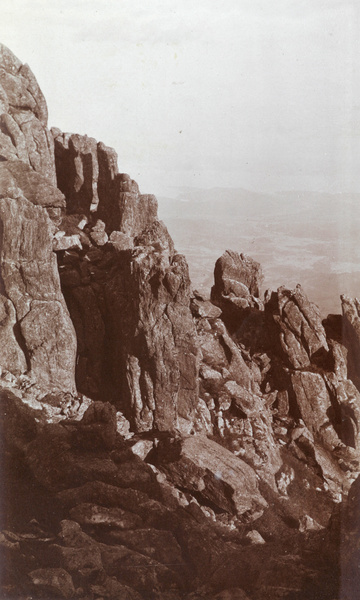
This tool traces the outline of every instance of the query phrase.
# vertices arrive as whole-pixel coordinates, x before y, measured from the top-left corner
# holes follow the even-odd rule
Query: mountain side
[[[323,323],[317,306],[309,300],[301,286],[262,294],[262,267],[247,255],[228,250],[216,262],[211,300],[192,289],[186,258],[177,252],[165,225],[158,218],[156,197],[142,193],[129,175],[119,172],[116,151],[88,136],[47,129],[47,106],[33,74],[6,47],[0,45],[0,181],[1,339],[0,412],[3,489],[1,504],[2,593],[4,598],[171,600],[352,599],[359,579],[356,542],[358,529],[356,506],[360,468],[359,323],[358,301],[342,297],[343,315],[330,315]]]

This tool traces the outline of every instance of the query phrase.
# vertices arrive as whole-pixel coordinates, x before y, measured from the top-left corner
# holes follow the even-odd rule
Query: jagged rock
[[[35,171],[47,178],[52,184],[56,185],[55,168],[52,137],[47,128],[47,109],[45,99],[29,66],[21,63],[6,46],[0,44],[0,106],[1,110],[0,125],[0,155],[3,159],[10,160],[18,159],[29,165]]]
[[[334,445],[338,445],[340,441],[330,422],[329,415],[331,407],[331,402],[326,384],[321,374],[304,371],[296,371],[291,374],[291,380],[297,403],[301,416],[307,427],[314,433],[320,433],[324,441],[328,443],[330,447],[334,447]]]
[[[328,373],[325,377],[332,403],[332,408],[330,412],[332,419],[333,425],[341,440],[346,446],[355,450],[355,455],[359,452],[360,446],[360,393],[351,380],[340,377],[333,373]]]
[[[63,568],[49,568],[45,569],[36,569],[28,574],[35,589],[40,589],[42,593],[54,595],[56,597],[70,599],[75,596],[75,590],[71,576]]]
[[[156,463],[178,487],[188,489],[198,494],[223,511],[240,514],[261,511],[266,507],[266,503],[258,491],[255,472],[242,460],[236,457],[226,449],[202,436],[194,436],[179,440],[170,440],[159,445]]]
[[[26,357],[21,347],[21,345],[16,338],[16,331],[20,332],[16,317],[16,312],[14,306],[10,300],[0,294],[0,346],[2,350],[1,367],[17,375],[24,373],[27,369]]]
[[[99,202],[97,187],[97,183],[99,175],[99,167],[97,157],[97,143],[95,139],[75,134],[63,134],[57,129],[52,129],[55,145],[56,170],[58,187],[65,195],[69,212],[76,213],[80,212],[86,215],[97,210]]]
[[[246,457],[246,461],[254,468],[260,471],[271,486],[276,485],[273,477],[281,465],[279,448],[274,437],[272,415],[268,396],[264,397],[260,389],[261,377],[259,368],[239,347],[219,319],[210,322],[200,318],[198,325],[199,340],[204,363],[200,366],[200,390],[204,398],[210,395],[207,405],[210,409],[212,423],[214,428],[236,455]],[[210,325],[204,328],[204,322]]]
[[[324,527],[322,526],[313,519],[308,515],[304,515],[300,520],[299,530],[302,532],[315,531],[320,531],[324,529]]]
[[[119,231],[113,231],[109,237],[109,241],[118,251],[131,250],[134,246],[134,242],[131,236]]]
[[[216,306],[209,301],[202,297],[198,292],[194,291],[194,296],[191,300],[191,308],[192,314],[196,317],[213,319],[211,318],[219,318],[222,312],[221,309]]]
[[[74,375],[76,344],[75,334],[61,291],[55,256],[52,252],[52,225],[44,208],[34,205],[26,199],[3,198],[0,208],[0,220],[3,230],[0,252],[2,277],[5,293],[15,308],[18,326],[18,335],[28,363],[28,367],[39,382],[45,386],[51,386],[70,391],[75,389]]]
[[[116,455],[110,457],[94,447],[91,452],[85,453],[77,441],[78,424],[64,423],[66,424],[47,425],[36,438],[27,445],[25,458],[26,463],[34,477],[43,487],[52,492],[56,492],[92,481],[98,481],[125,488],[130,487],[155,493],[158,488],[155,477],[150,467],[129,451],[125,456]],[[47,447],[47,453],[43,452],[44,447]]]
[[[248,539],[249,540],[251,544],[258,545],[256,544],[261,544],[261,545],[266,543],[265,541],[258,531],[254,530],[250,530],[246,535],[246,539]]]
[[[183,560],[181,549],[172,533],[168,531],[161,531],[153,529],[142,529],[122,531],[118,529],[109,531],[107,538],[111,544],[116,544],[123,545],[140,553],[145,554],[159,562],[165,564],[170,564],[175,567],[181,567]]]
[[[214,285],[211,290],[211,301],[222,309],[223,317],[228,326],[233,329],[237,329],[250,308],[261,308],[262,305],[259,299],[261,283],[263,279],[260,264],[255,261],[246,255],[228,250],[216,261],[214,275]]]
[[[32,204],[42,206],[46,208],[54,208],[65,209],[65,198],[61,192],[45,177],[40,173],[36,172],[28,165],[18,160],[8,160],[0,163],[1,198],[7,196],[16,198],[22,195],[29,200]]]
[[[145,520],[152,506],[154,510],[159,509],[160,513],[162,506],[154,500],[150,500],[147,494],[136,489],[118,487],[96,480],[92,480],[79,487],[66,489],[58,493],[56,497],[59,502],[66,507],[73,507],[83,503],[94,504],[97,502],[104,507],[119,507],[125,510],[132,511],[139,515]]]
[[[116,576],[121,582],[133,587],[138,591],[144,594],[152,594],[155,590],[164,591],[173,588],[182,588],[180,576],[169,568],[142,554],[138,553],[123,546],[112,546],[107,549],[102,551],[102,558],[105,571],[110,576]]]
[[[88,579],[93,580],[100,574],[103,572],[100,547],[99,549],[95,543],[90,546],[74,548],[61,546],[57,544],[54,544],[49,547],[48,554],[48,560],[56,564],[62,564],[64,567],[74,578],[81,579],[86,582]]]
[[[115,447],[117,430],[116,411],[115,407],[108,402],[104,403],[98,401],[91,404],[84,414],[82,420],[77,424],[76,431],[76,445],[84,449],[95,450],[103,449],[107,450],[111,450]]]
[[[54,236],[53,241],[53,251],[61,251],[78,248],[78,249],[82,250],[82,245],[80,240],[80,236],[76,234],[70,236],[66,236],[64,231],[59,230]]]
[[[139,440],[136,442],[131,446],[131,450],[134,454],[138,456],[144,461],[146,457],[153,448],[155,443],[151,440],[142,439],[144,440]]]
[[[328,359],[329,349],[324,328],[322,324],[319,310],[317,306],[308,300],[300,285],[296,285],[295,291],[280,287],[277,292],[267,296],[266,311],[274,325],[274,335],[278,336],[282,353],[290,365],[295,368],[304,368],[309,367],[311,363],[322,364]]]
[[[228,249],[216,262],[214,275],[215,281],[215,289],[213,293],[229,295],[233,293],[235,296],[242,297],[242,291],[247,295],[247,291],[254,296],[259,297],[263,276],[261,270],[260,264],[245,254],[239,254]],[[245,286],[245,291],[242,286]]]
[[[5,469],[6,493],[0,505],[3,528],[0,539],[5,558],[3,597],[57,597],[87,599],[165,600],[238,599],[335,598],[340,532],[334,505],[345,501],[348,488],[360,470],[360,400],[356,370],[360,355],[358,302],[343,298],[343,316],[330,316],[322,326],[318,309],[309,302],[299,286],[292,291],[281,288],[267,299],[265,312],[259,297],[262,277],[258,262],[228,250],[217,262],[211,302],[197,292],[192,293],[186,260],[178,254],[164,224],[158,220],[156,197],[140,194],[137,184],[127,175],[118,173],[116,152],[90,137],[54,131],[58,190],[55,186],[53,143],[46,128],[47,112],[45,101],[29,68],[0,45],[0,108],[1,248],[0,343],[3,347],[0,370],[1,463]],[[350,579],[357,584],[358,522],[354,506],[358,499],[358,483],[352,487],[344,519],[348,531],[343,536],[345,585],[342,595],[350,594]],[[76,395],[74,382],[75,361],[77,387],[89,397]]]
[[[72,267],[70,283],[64,274],[69,271],[61,270],[61,277],[67,302],[78,336],[78,352],[77,383],[81,392],[97,397],[101,389],[107,390],[124,414],[138,431],[146,431],[154,426],[160,429],[171,429],[178,426],[181,418],[191,421],[197,402],[198,344],[189,306],[190,298],[190,284],[187,265],[182,256],[169,254],[173,249],[168,239],[168,234],[164,226],[160,225],[143,235],[153,243],[148,246],[141,246],[141,250],[121,257],[111,249],[96,256],[97,264],[89,267],[90,286],[75,286],[80,269]],[[154,245],[156,239],[159,247],[156,251]],[[103,267],[98,276],[97,266]],[[96,287],[92,284],[96,277]],[[90,258],[94,259],[92,251]]]
[[[105,223],[98,219],[95,225],[92,229],[90,233],[90,238],[97,246],[101,246],[105,245],[108,241],[108,236],[105,230]]]
[[[358,298],[352,299],[345,295],[341,295],[341,299],[343,319],[342,317],[342,332],[343,341],[348,350],[347,365],[349,376],[354,382],[358,389],[360,389],[360,378],[358,366],[360,359],[360,304]]]
[[[71,518],[83,526],[90,526],[100,528],[104,528],[113,530],[117,530],[138,528],[142,525],[142,521],[138,515],[124,510],[120,508],[107,508],[92,504],[81,504],[71,509],[70,514]]]
[[[105,225],[107,234],[117,230],[132,239],[153,223],[157,215],[157,202],[155,197],[151,195],[140,195],[137,184],[126,174],[118,174],[117,156],[114,150],[101,143],[97,143],[95,139],[75,134],[63,133],[59,130],[54,128],[52,132],[54,138],[57,180],[60,189],[66,197],[68,211],[72,213],[84,212],[88,217],[91,213],[96,214]],[[106,242],[105,231],[93,231],[92,236],[96,244],[101,246]]]

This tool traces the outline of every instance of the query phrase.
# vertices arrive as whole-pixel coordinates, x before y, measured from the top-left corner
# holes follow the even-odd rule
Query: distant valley
[[[228,189],[218,188],[207,190],[191,188],[183,188],[176,199],[159,197],[159,216],[166,224],[179,252],[184,253],[189,263],[191,276],[194,287],[208,294],[213,283],[213,270],[216,259],[228,248],[248,254],[260,262],[265,275],[264,288],[277,289],[281,284],[290,287],[300,282],[309,298],[318,304],[323,315],[340,312],[340,293],[360,297],[360,248],[357,242],[360,223],[360,194],[326,194],[290,191],[273,194],[262,194],[240,189]]]

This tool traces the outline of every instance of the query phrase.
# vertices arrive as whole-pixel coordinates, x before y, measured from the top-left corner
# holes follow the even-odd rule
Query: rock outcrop
[[[247,255],[228,250],[217,260],[215,265],[214,278],[214,285],[211,291],[211,298],[214,303],[222,309],[224,320],[229,327],[233,328],[235,322],[239,327],[239,321],[247,315],[251,307],[259,308],[261,304],[259,299],[261,286],[263,281],[263,277],[260,264]]]
[[[90,137],[47,129],[47,106],[32,72],[0,45],[0,439],[2,476],[5,483],[0,499],[1,594],[15,600],[26,598],[97,600],[306,600],[314,598],[345,600],[359,596],[359,543],[360,403],[358,364],[360,353],[359,301],[343,297],[343,315],[331,315],[322,323],[318,308],[308,300],[301,286],[260,295],[262,281],[261,266],[250,257],[228,250],[216,262],[211,300],[192,290],[186,258],[177,252],[165,225],[158,219],[156,197],[140,193],[136,182],[118,169],[116,152]]]
[[[0,165],[0,232],[1,303],[4,313],[0,336],[9,336],[4,366],[18,374],[29,371],[44,388],[54,388],[75,392],[74,372],[75,368],[76,340],[74,329],[67,310],[61,290],[56,258],[52,251],[54,227],[51,217],[57,219],[66,206],[64,196],[55,186],[55,168],[52,138],[46,127],[47,121],[46,103],[29,67],[23,65],[2,45],[0,50],[1,64],[2,131],[1,136],[2,161]],[[11,369],[9,362],[13,356],[14,362]]]
[[[0,154],[0,160],[20,160],[45,177],[54,185],[56,185],[54,150],[53,139],[47,127],[47,120],[48,116],[46,101],[34,76],[29,66],[20,62],[9,49],[1,44],[0,53]]]
[[[61,135],[57,130],[55,139],[57,171],[71,217],[67,216],[59,226],[61,233],[58,261],[63,292],[76,329],[78,341],[77,384],[80,391],[98,399],[105,393],[124,413],[137,430],[191,428],[191,419],[197,403],[198,344],[190,310],[190,280],[185,259],[175,251],[173,243],[164,225],[157,218],[157,204],[153,195],[139,195],[137,184],[126,175],[118,173],[114,152],[86,137]],[[74,179],[65,179],[64,169],[74,173]],[[84,167],[86,161],[93,166],[88,169]],[[81,211],[74,219],[75,211]]]

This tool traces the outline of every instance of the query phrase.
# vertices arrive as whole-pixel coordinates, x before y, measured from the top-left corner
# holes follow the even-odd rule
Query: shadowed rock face
[[[176,253],[171,239],[165,227],[157,218],[157,201],[153,195],[141,195],[137,185],[128,175],[119,173],[115,151],[87,136],[64,134],[53,128],[58,186],[66,196],[66,212],[74,218],[66,217],[58,227],[65,234],[59,241],[59,267],[63,291],[78,337],[77,382],[79,390],[94,398],[101,398],[104,393],[120,408],[138,431],[155,429],[191,428],[191,421],[197,402],[198,344],[190,310],[190,282],[185,258]]]
[[[46,130],[46,104],[33,76],[5,47],[0,46],[0,279],[0,463],[6,490],[0,495],[2,591],[5,598],[166,600],[346,600],[353,600],[352,591],[358,584],[358,475],[360,471],[359,317],[358,302],[343,297],[343,315],[331,316],[322,324],[317,307],[308,300],[301,286],[266,294],[265,306],[259,297],[262,278],[260,265],[243,254],[226,251],[216,264],[212,301],[192,291],[186,259],[178,254],[164,224],[158,220],[156,198],[140,194],[137,184],[128,175],[119,173],[115,151],[89,137]],[[345,554],[339,559],[340,542]]]

